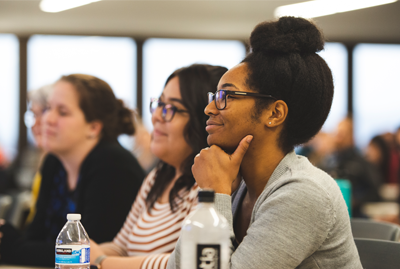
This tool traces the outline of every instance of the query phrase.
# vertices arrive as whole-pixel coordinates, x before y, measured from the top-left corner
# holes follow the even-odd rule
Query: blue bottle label
[[[80,246],[72,245],[65,245],[57,247],[56,246],[55,255],[55,263],[60,264],[89,264],[90,262],[90,246],[86,245],[78,245]]]

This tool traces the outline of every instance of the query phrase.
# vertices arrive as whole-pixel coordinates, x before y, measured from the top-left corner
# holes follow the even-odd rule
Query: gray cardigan
[[[362,267],[351,231],[350,222],[345,202],[337,184],[329,175],[312,165],[306,158],[291,152],[284,157],[273,173],[254,206],[247,234],[232,255],[230,268],[239,269],[261,268],[272,269],[287,269],[291,268],[310,269],[330,268],[335,269],[358,269]],[[233,197],[222,194],[216,194],[215,207],[229,222],[233,234],[233,215],[240,204],[246,192],[246,187],[243,183]],[[170,258],[167,269],[180,268],[180,241]],[[232,215],[232,204],[234,211]]]

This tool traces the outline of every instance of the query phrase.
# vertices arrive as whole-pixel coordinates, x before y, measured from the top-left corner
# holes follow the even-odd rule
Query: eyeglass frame
[[[47,111],[47,107],[44,107],[41,111],[40,115],[35,114],[31,109],[30,105],[29,104],[29,109],[26,110],[24,114],[24,122],[26,127],[28,128],[32,128],[36,123],[38,118],[41,118],[46,111]]]
[[[171,122],[174,117],[177,111],[178,112],[182,113],[184,112],[189,113],[189,111],[180,109],[178,109],[175,105],[167,103],[160,101],[160,98],[151,98],[150,100],[150,104],[149,109],[150,107],[150,113],[153,114],[156,110],[158,108],[162,107],[162,111],[161,115],[163,120],[166,122]],[[166,111],[164,114],[164,108],[165,110],[166,106],[170,106],[166,108],[168,109],[168,108],[172,109],[173,112],[171,118],[168,120],[166,120]],[[152,112],[152,105],[154,102],[158,102],[158,106]],[[160,107],[160,103],[162,104]]]
[[[208,99],[208,104],[209,104],[213,101],[210,101],[210,97],[211,95],[213,100],[215,104],[215,105],[218,110],[223,110],[225,109],[227,104],[226,99],[228,95],[250,96],[255,97],[266,98],[270,98],[275,100],[279,100],[271,95],[261,94],[259,93],[249,92],[233,91],[221,89],[222,90],[218,90],[214,93],[210,92],[207,93]],[[224,91],[225,93],[224,104],[225,104],[223,108],[218,108],[215,96],[219,91]]]

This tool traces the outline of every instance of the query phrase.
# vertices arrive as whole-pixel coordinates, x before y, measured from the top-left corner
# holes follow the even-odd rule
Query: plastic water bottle
[[[56,240],[55,253],[55,269],[90,269],[90,243],[89,238],[85,230],[80,221],[82,215],[78,214],[67,214],[67,222],[62,229],[59,234]]]
[[[199,204],[197,209],[185,219],[181,233],[181,268],[186,269],[228,269],[230,257],[230,231],[227,220],[214,209],[214,191],[206,190],[201,190],[199,193]]]

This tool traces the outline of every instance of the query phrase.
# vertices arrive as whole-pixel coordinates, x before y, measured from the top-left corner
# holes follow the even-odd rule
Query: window
[[[136,44],[133,39],[125,37],[108,37],[86,36],[65,36],[35,35],[28,41],[28,89],[31,90],[54,82],[62,76],[74,73],[80,73],[92,75],[100,78],[109,83],[116,96],[121,99],[131,108],[136,108]],[[119,140],[128,148],[130,143],[129,138],[125,137]]]
[[[143,122],[148,129],[152,131],[151,116],[149,109],[150,98],[160,96],[166,80],[171,73],[177,69],[195,63],[204,63],[223,66],[230,68],[238,64],[245,57],[245,46],[240,41],[218,40],[205,40],[171,39],[150,39],[145,42],[143,49]]]
[[[347,115],[348,89],[347,85],[348,77],[348,56],[346,47],[340,43],[325,43],[325,49],[318,54],[326,61],[332,72],[334,83],[334,96],[332,105],[331,110],[322,130],[326,132],[333,132],[336,128],[339,122]]]
[[[400,107],[399,103],[400,97],[400,79],[399,75],[400,69],[400,45],[376,44],[360,44],[355,47],[354,52],[354,119],[355,141],[357,145],[362,148],[366,146],[372,137],[387,132],[394,132],[400,125]]]
[[[19,111],[19,44],[16,36],[9,34],[0,34],[0,147],[4,152],[7,159],[11,160],[17,155],[18,133]]]

